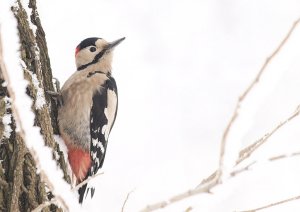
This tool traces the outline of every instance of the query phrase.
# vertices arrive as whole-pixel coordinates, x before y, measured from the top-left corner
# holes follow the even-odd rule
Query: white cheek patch
[[[76,63],[77,67],[81,66],[85,64],[87,64],[93,61],[95,56],[96,55],[98,51],[94,52],[90,52],[89,48],[91,47],[86,47],[86,48],[81,50],[76,56]]]

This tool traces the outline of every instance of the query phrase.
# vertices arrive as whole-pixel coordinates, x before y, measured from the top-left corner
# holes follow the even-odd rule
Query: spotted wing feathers
[[[98,170],[102,167],[104,161],[107,145],[108,137],[110,132],[112,128],[116,117],[118,101],[117,96],[117,87],[114,78],[110,77],[109,78],[99,91],[96,92],[93,97],[93,102],[91,110],[90,119],[90,126],[91,140],[90,147],[91,167],[87,175],[87,177],[91,176],[96,174]],[[79,192],[80,196],[80,201],[81,203],[85,192],[87,196],[90,189],[92,198],[94,193],[94,188],[87,188],[87,185],[84,185]]]

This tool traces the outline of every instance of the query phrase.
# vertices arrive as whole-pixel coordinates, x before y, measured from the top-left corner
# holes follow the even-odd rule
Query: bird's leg
[[[52,98],[55,100],[58,107],[62,106],[63,102],[63,99],[61,93],[60,87],[60,83],[58,79],[57,78],[53,78],[55,81],[54,86],[55,84],[55,90],[57,91],[46,91],[51,97]]]

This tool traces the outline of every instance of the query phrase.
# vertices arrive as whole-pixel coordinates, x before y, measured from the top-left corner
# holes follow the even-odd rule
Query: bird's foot
[[[50,91],[46,91],[47,95],[48,93],[52,99],[54,99],[58,107],[62,106],[63,104],[63,100],[62,96],[60,92]]]
[[[50,98],[54,99],[58,107],[62,105],[63,103],[63,101],[60,88],[60,83],[58,79],[57,78],[53,78],[53,80],[56,80],[52,83],[54,84],[55,91],[46,91],[46,93],[47,93],[52,97]]]

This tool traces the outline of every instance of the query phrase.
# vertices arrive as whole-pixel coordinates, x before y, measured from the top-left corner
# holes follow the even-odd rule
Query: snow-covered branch
[[[47,207],[50,203],[52,208],[57,208],[57,205],[67,211],[76,211],[81,208],[78,203],[77,196],[71,189],[71,187],[65,180],[69,181],[63,154],[54,138],[54,132],[57,131],[55,124],[55,106],[47,95],[45,95],[45,90],[53,90],[52,77],[45,39],[45,35],[41,27],[35,1],[29,0],[26,6],[19,0],[12,7],[7,2],[7,10],[11,7],[13,13],[1,14],[8,17],[9,23],[3,22],[1,28],[5,38],[5,44],[0,43],[0,76],[5,82],[0,87],[6,86],[12,117],[11,122],[5,124],[11,127],[12,134],[7,136],[7,142],[0,137],[1,141],[0,149],[1,155],[0,161],[4,167],[0,166],[0,174],[1,182],[4,186],[0,190],[6,186],[5,181],[9,182],[7,192],[7,201],[10,205],[2,205],[2,199],[0,202],[0,209],[12,211],[32,210],[40,205]],[[6,176],[2,179],[1,172],[7,172],[11,173],[11,177]],[[7,35],[5,33],[13,28],[15,29],[14,33]],[[19,201],[26,200],[26,206]],[[24,9],[28,4],[30,8]],[[13,14],[17,23],[13,20]],[[4,148],[9,145],[11,148]]]
[[[25,90],[14,89],[10,80],[11,78],[6,68],[3,60],[1,60],[3,58],[2,53],[1,45],[0,43],[0,64],[2,73],[4,78],[7,83],[7,88],[9,93],[12,100],[12,106],[11,106],[14,119],[19,130],[19,134],[22,139],[26,144],[33,158],[40,173],[42,179],[56,196],[58,204],[62,207],[67,211],[69,210],[69,207],[65,200],[66,198],[70,202],[72,198],[72,194],[68,197],[66,190],[70,190],[69,186],[63,179],[61,174],[55,174],[55,172],[58,172],[57,166],[52,159],[52,154],[50,149],[44,146],[42,137],[36,129],[34,129],[30,122],[33,123],[33,115],[31,111],[31,104],[24,104],[16,99],[26,99]],[[20,114],[24,113],[32,115],[32,120],[24,120]],[[12,208],[14,211],[18,211],[17,204],[11,204],[17,208]],[[56,186],[58,181],[60,183],[59,188]],[[18,163],[20,164],[20,169],[22,169],[22,163]],[[20,185],[15,187],[21,189]],[[59,190],[63,191],[65,192],[58,193]],[[19,194],[17,193],[14,195],[19,196]],[[47,177],[51,175],[51,178]],[[20,162],[22,161],[20,158]],[[25,127],[23,126],[28,125]]]

